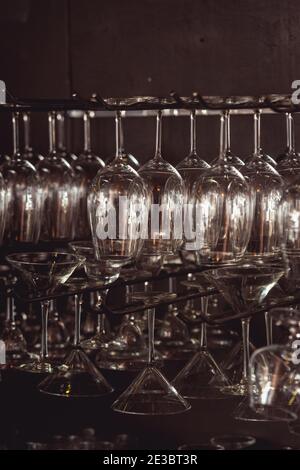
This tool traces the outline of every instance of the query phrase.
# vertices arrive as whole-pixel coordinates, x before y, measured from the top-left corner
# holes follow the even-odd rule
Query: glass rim
[[[73,258],[73,261],[69,260],[70,261],[57,261],[56,264],[59,265],[67,265],[74,264],[75,260],[80,263],[82,263],[85,261],[85,257],[74,253],[63,252],[59,252],[55,251],[56,252],[28,252],[12,253],[6,256],[6,260],[12,264],[43,266],[48,264],[50,265],[54,263],[49,260],[45,260],[44,262],[40,261],[31,261],[27,260],[17,259],[18,256],[22,257],[23,256],[30,255],[34,256],[34,255],[38,256],[43,255],[61,255],[71,257]]]

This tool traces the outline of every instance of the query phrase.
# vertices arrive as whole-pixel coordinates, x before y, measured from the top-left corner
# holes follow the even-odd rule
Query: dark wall
[[[300,78],[300,2],[296,0],[218,0],[0,0],[0,42],[1,67],[0,78],[5,80],[10,93],[24,97],[68,97],[74,89],[84,96],[89,96],[96,91],[104,96],[165,95],[172,89],[183,95],[197,90],[204,94],[253,94],[290,92],[291,82]],[[154,153],[154,119],[132,119],[126,121],[126,140],[128,149],[143,161]],[[188,151],[188,118],[165,119],[164,128],[164,149],[166,158],[174,162],[181,160]],[[218,119],[213,117],[205,118],[198,119],[199,139],[199,152],[209,160],[216,155],[218,147]],[[279,115],[263,118],[263,144],[268,153],[278,154],[284,146],[284,121]],[[238,154],[245,155],[252,151],[252,120],[248,117],[233,117],[232,122],[232,147]],[[93,124],[94,148],[106,158],[114,151],[113,119],[101,119]],[[34,143],[43,152],[47,152],[47,130],[45,116],[36,116],[34,124]],[[0,151],[10,151],[10,128],[1,116]],[[81,144],[81,123],[73,123],[70,145],[79,152]]]

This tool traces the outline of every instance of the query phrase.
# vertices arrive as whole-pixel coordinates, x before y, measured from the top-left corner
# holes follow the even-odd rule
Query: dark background
[[[300,2],[296,0],[200,0],[0,0],[0,78],[5,80],[11,94],[21,97],[69,97],[74,90],[87,98],[95,91],[104,96],[165,95],[174,90],[183,95],[198,91],[203,94],[222,95],[239,94],[290,93],[292,80],[300,79]],[[142,161],[152,156],[154,149],[154,118],[131,118],[126,121],[126,148]],[[163,136],[165,158],[177,164],[187,153],[189,145],[189,125],[188,118],[165,118]],[[284,117],[275,115],[264,117],[262,122],[263,144],[268,154],[277,155],[285,147]],[[198,117],[199,152],[207,161],[217,155],[219,125],[217,117]],[[252,152],[252,121],[250,117],[232,117],[232,147],[235,152],[243,157]],[[93,123],[93,141],[95,150],[105,159],[114,153],[114,122],[108,118]],[[33,144],[42,154],[48,150],[47,123],[44,115],[35,116],[33,124]],[[0,116],[0,152],[11,152],[11,131],[6,119]],[[69,147],[78,152],[83,144],[81,122],[73,123],[69,136]]]

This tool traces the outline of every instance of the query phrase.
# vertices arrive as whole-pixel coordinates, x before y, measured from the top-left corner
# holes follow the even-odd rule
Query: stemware
[[[299,154],[295,150],[295,140],[294,125],[294,121],[293,117],[291,113],[286,113],[287,131],[287,149],[285,153],[283,158],[281,158],[277,166],[277,170],[283,178],[284,182],[287,187],[291,185],[297,178],[299,174],[300,166],[300,158]]]
[[[112,261],[116,265],[122,266],[136,260],[143,244],[143,238],[142,231],[145,224],[145,219],[148,215],[148,198],[143,181],[136,171],[129,165],[124,157],[122,124],[121,119],[121,114],[118,110],[116,114],[116,157],[111,163],[99,171],[93,182],[88,195],[88,210],[93,242],[97,259]]]
[[[254,154],[247,164],[243,167],[242,172],[250,184],[253,194],[253,210],[254,214],[251,234],[247,250],[247,256],[259,259],[269,259],[278,257],[281,252],[283,240],[283,214],[281,208],[281,202],[284,188],[282,179],[277,171],[266,160],[260,146],[260,112],[256,111],[254,115],[255,131],[255,141]]]
[[[252,192],[244,177],[235,167],[227,163],[226,157],[227,147],[227,134],[226,130],[228,114],[225,110],[221,115],[220,124],[220,154],[217,164],[206,171],[195,187],[196,243],[201,263],[207,265],[215,265],[235,263],[243,257],[249,240],[253,214]]]
[[[208,313],[209,296],[207,295],[209,291],[208,281],[203,277],[197,281],[189,281],[182,283],[186,286],[192,286],[204,294],[201,298],[201,320],[200,339],[197,352],[178,374],[172,382],[176,389],[186,398],[201,399],[215,399],[226,398],[222,392],[223,388],[229,385],[229,381],[225,374],[218,365],[208,350],[207,343],[207,325],[205,321],[207,317]]]
[[[181,250],[185,250],[185,245],[188,244],[188,248],[194,241],[193,233],[195,233],[195,226],[189,226],[190,219],[192,223],[195,219],[188,211],[188,204],[191,204],[192,211],[194,208],[192,204],[194,194],[194,190],[195,184],[207,169],[211,166],[200,158],[197,153],[196,138],[196,110],[192,110],[190,114],[190,153],[183,161],[178,164],[176,168],[183,179],[184,189],[184,204],[185,217],[184,219],[186,223],[184,241],[183,245],[181,246]]]
[[[254,153],[248,157],[245,161],[245,165],[251,164],[252,160],[256,159],[257,155],[259,155],[261,160],[262,160],[270,165],[274,168],[278,165],[277,164],[276,160],[269,155],[264,152],[261,146],[261,112],[259,109],[254,111]]]
[[[147,189],[149,201],[151,205],[151,210],[148,216],[148,237],[145,237],[143,248],[143,255],[162,255],[164,256],[174,254],[182,242],[182,216],[183,194],[183,182],[181,176],[175,168],[163,159],[161,150],[162,134],[162,113],[158,110],[156,122],[156,146],[154,158],[149,161],[139,170],[139,174],[142,178]]]
[[[2,178],[0,178],[0,239],[3,230],[4,216],[4,208],[6,209],[5,238],[10,241],[27,242],[37,242],[40,234],[41,224],[41,215],[43,207],[43,194],[35,167],[20,153],[19,144],[19,112],[12,113],[13,136],[13,154],[10,160],[1,167],[6,184],[6,194],[5,192]]]
[[[299,395],[300,379],[299,368],[293,359],[294,355],[294,351],[290,346],[272,345],[257,350],[252,356],[250,362],[250,385],[249,390],[250,406],[259,417],[274,421],[286,421],[288,422],[296,420],[299,412],[300,402],[300,393]]]
[[[231,165],[240,170],[245,164],[239,157],[232,153],[231,148],[231,136],[230,115],[230,110],[227,110],[226,113],[227,118],[226,127],[226,131],[225,129],[226,135],[227,144],[226,147],[226,159],[227,163]],[[218,163],[218,157],[211,162],[212,167]]]
[[[250,353],[249,348],[249,330],[251,313],[255,311],[284,273],[284,268],[280,266],[270,265],[262,266],[245,263],[235,266],[222,267],[203,272],[206,277],[222,294],[237,315],[244,315],[241,319],[242,325],[242,337],[243,369],[242,378],[239,382],[224,388],[223,392],[235,395],[247,395],[248,390],[249,360]]]
[[[138,160],[135,156],[131,154],[126,151],[124,146],[124,142],[123,123],[121,127],[122,131],[122,141],[123,139],[122,145],[120,150],[122,150],[122,160],[125,164],[131,166],[134,170],[138,171],[140,167],[140,164]],[[106,165],[110,165],[114,160],[116,156],[112,156],[106,161]],[[123,115],[125,112],[124,113],[120,112],[119,114],[118,112],[118,119],[123,122]]]
[[[149,345],[148,356],[148,361],[146,366],[132,383],[120,396],[112,405],[113,410],[118,412],[130,414],[153,415],[165,415],[181,413],[187,411],[190,407],[189,403],[184,399],[168,381],[156,366],[154,339],[155,315],[155,308],[148,308],[148,341]],[[148,301],[149,305],[155,302],[159,303],[159,298],[155,300],[155,297],[150,295]],[[147,300],[144,305],[147,306]]]
[[[7,256],[7,260],[18,273],[27,285],[32,288],[34,297],[44,297],[52,294],[58,286],[65,283],[79,265],[83,263],[84,258],[67,253],[53,252],[31,252],[27,253],[15,253]],[[19,368],[26,371],[40,373],[51,373],[53,369],[51,364],[48,359],[48,342],[47,329],[50,300],[41,300],[41,318],[42,322],[41,335],[41,347],[40,356],[37,361],[29,362],[20,365]]]
[[[55,373],[48,376],[38,386],[39,391],[46,394],[68,398],[89,397],[96,397],[106,395],[114,390],[82,349],[80,345],[80,332],[82,301],[83,294],[75,294],[75,325],[73,346],[70,353],[67,355],[62,364]]]
[[[56,144],[56,113],[52,111],[48,113],[49,135],[49,154],[39,163],[37,167],[40,177],[44,195],[44,203],[41,238],[48,240],[71,240],[74,238],[77,219],[78,195],[78,185],[73,171],[70,165],[65,159]]]
[[[91,117],[93,113],[86,111],[83,116],[84,126],[84,147],[83,151],[75,161],[74,164],[74,168],[78,174],[79,184],[79,206],[78,223],[76,229],[76,238],[81,239],[85,239],[90,237],[90,229],[88,221],[87,206],[87,194],[91,182],[99,170],[105,166],[104,161],[92,151],[91,142]]]

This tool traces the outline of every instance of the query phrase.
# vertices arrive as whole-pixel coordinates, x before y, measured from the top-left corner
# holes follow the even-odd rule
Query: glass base
[[[88,339],[81,342],[80,345],[84,350],[91,351],[106,349],[111,338],[111,336],[97,334],[92,337]]]
[[[38,385],[38,389],[43,393],[51,395],[69,398],[72,397],[99,397],[111,393],[113,389],[100,372],[86,355],[84,351],[79,348],[74,348],[67,357],[62,366],[60,366],[56,373],[48,377]]]
[[[226,395],[239,396],[248,396],[249,392],[249,384],[247,380],[243,379],[238,383],[229,385],[222,388],[222,393]]]
[[[112,405],[112,409],[117,412],[129,414],[146,415],[170,415],[182,413],[190,409],[190,405],[176,390],[167,380],[158,369],[152,366],[148,365],[138,376],[135,380]]]
[[[293,413],[278,407],[270,406],[258,406],[254,409],[250,407],[248,399],[241,402],[234,411],[233,415],[234,419],[242,421],[257,422],[290,422],[296,420],[297,416]]]
[[[32,361],[19,365],[16,369],[27,372],[31,373],[42,374],[52,374],[54,371],[53,365],[46,359],[44,361],[40,360]]]
[[[220,446],[225,450],[240,450],[248,448],[255,445],[256,441],[255,437],[247,435],[236,435],[232,434],[234,435],[224,435],[216,436],[211,439],[211,442],[213,445]]]
[[[172,383],[182,396],[186,398],[203,399],[222,399],[226,398],[222,392],[222,388],[230,384],[225,374],[221,370],[211,355],[207,350],[202,350],[197,352],[189,362],[179,373],[172,382]]]

